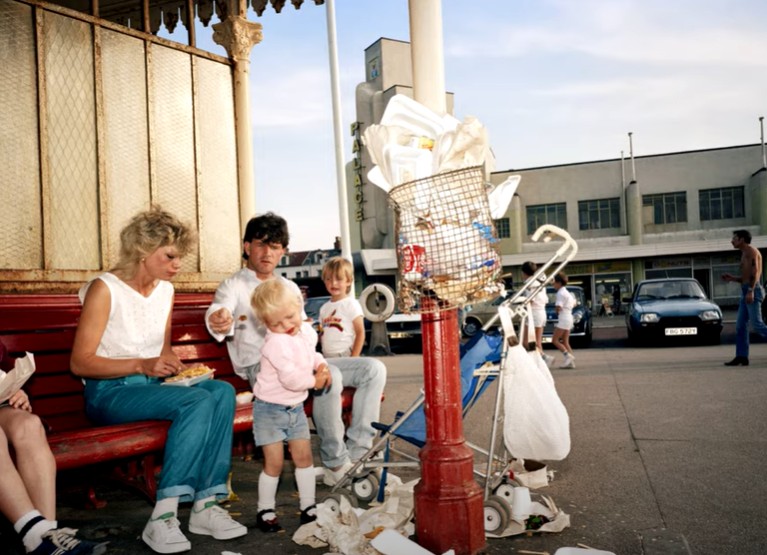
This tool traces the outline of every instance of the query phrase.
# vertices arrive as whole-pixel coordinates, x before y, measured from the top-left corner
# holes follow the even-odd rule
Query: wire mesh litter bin
[[[395,211],[395,231],[399,278],[398,303],[402,312],[420,312],[446,310],[497,296],[502,289],[502,269],[495,226],[490,211],[482,166],[446,172],[399,185],[390,190],[389,199]],[[427,303],[422,302],[427,298],[435,301]]]

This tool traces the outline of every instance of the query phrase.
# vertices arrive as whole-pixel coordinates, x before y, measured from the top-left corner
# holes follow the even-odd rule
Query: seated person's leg
[[[54,554],[79,553],[83,555],[98,555],[106,551],[106,544],[99,544],[77,539],[73,530],[66,528],[58,529],[55,519],[55,462],[49,448],[39,418],[24,410],[5,407],[0,409],[0,512],[13,523],[15,530],[22,542],[27,553]],[[18,468],[11,458],[9,444],[13,445],[16,452]],[[29,449],[36,449],[39,453],[29,453]]]
[[[313,413],[312,417],[320,440],[320,454],[323,465],[329,469],[337,469],[349,462],[349,456],[344,440],[344,426],[341,417],[341,393],[343,389],[343,381],[341,372],[333,364],[329,364],[332,380],[332,385],[329,391],[314,397],[313,404]]]
[[[347,446],[351,460],[355,461],[360,459],[371,447],[376,433],[371,424],[380,420],[380,404],[386,381],[386,367],[382,362],[374,358],[364,357],[351,357],[347,358],[332,359],[332,363],[338,367],[342,373],[344,386],[355,387],[356,391],[354,395],[351,426],[347,431]]]

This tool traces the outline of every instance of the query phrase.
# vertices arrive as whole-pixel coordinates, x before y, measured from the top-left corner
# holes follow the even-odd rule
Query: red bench
[[[95,426],[85,415],[82,381],[69,371],[70,352],[80,312],[80,304],[76,295],[22,295],[0,295],[0,337],[12,355],[19,356],[26,351],[34,353],[37,370],[24,388],[30,397],[34,412],[40,416],[47,427],[49,440],[59,470],[69,470],[99,463],[114,462],[114,476],[137,488],[153,501],[156,493],[156,474],[159,468],[158,454],[164,447],[168,425],[168,421],[147,421],[121,425]],[[204,314],[212,299],[212,294],[188,294],[178,293],[176,297],[172,318],[172,347],[184,363],[202,363],[216,370],[215,378],[229,381],[238,392],[249,390],[247,382],[234,374],[225,344],[216,342],[209,334],[204,323]],[[252,404],[238,405],[233,424],[237,447],[241,450],[252,444]],[[344,388],[342,403],[344,421],[349,426],[354,388]],[[311,416],[311,395],[305,405],[306,414]],[[91,500],[98,506],[103,506],[90,491]]]

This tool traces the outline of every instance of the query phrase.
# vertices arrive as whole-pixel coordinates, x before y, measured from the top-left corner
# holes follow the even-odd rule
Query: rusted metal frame
[[[157,159],[155,143],[152,139],[155,134],[155,129],[153,113],[155,101],[155,97],[153,83],[153,54],[152,45],[154,44],[148,41],[145,44],[145,72],[146,94],[146,107],[147,111],[146,115],[147,127],[147,149],[149,176],[149,195],[150,203],[154,203],[154,201],[158,196],[156,181],[157,181],[155,160]]]
[[[101,27],[95,24],[90,26],[92,34],[93,54],[93,79],[95,108],[96,116],[95,121],[96,149],[97,189],[99,212],[99,269],[106,269],[109,264],[109,207],[110,200],[107,194],[105,148],[106,140],[104,102]],[[93,0],[95,11],[98,5],[98,0]]]
[[[37,65],[38,115],[38,131],[41,206],[42,243],[41,248],[42,271],[51,267],[48,254],[53,250],[52,240],[48,236],[47,230],[52,229],[51,220],[50,175],[48,149],[47,100],[47,86],[45,78],[45,53],[44,49],[45,27],[44,23],[45,11],[36,6],[32,7],[35,29],[35,45]]]
[[[229,58],[177,42],[158,37],[147,31],[141,31],[134,29],[78,11],[45,2],[41,0],[13,0],[13,1],[28,5],[86,22],[120,33],[185,52],[221,63],[232,65],[234,64]],[[147,6],[150,0],[143,0]],[[148,19],[148,7],[146,14]],[[144,22],[148,25],[148,20]]]
[[[196,48],[195,12],[195,4],[194,0],[186,0],[186,8],[187,16],[186,25],[188,32],[188,42],[190,47]]]
[[[203,224],[200,207],[201,192],[200,173],[199,163],[201,146],[198,139],[201,136],[199,126],[198,107],[202,110],[202,104],[199,100],[199,90],[197,61],[196,57],[190,56],[190,66],[192,89],[192,117],[193,149],[193,156],[195,187],[195,203],[197,226],[198,230],[203,229]],[[197,258],[197,273],[202,272],[203,265],[202,260],[204,252],[198,239],[197,244],[198,255]]]
[[[151,34],[150,11],[150,0],[142,0],[142,30],[147,34]]]

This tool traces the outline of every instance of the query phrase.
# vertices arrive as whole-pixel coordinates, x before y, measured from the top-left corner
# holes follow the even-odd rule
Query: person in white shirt
[[[316,520],[315,490],[316,486],[308,422],[303,407],[309,389],[321,390],[332,385],[330,371],[324,358],[316,351],[317,333],[303,318],[303,298],[282,280],[269,280],[254,290],[251,302],[253,312],[266,329],[258,378],[254,385],[253,428],[255,443],[263,449],[264,467],[259,477],[257,526],[264,532],[277,532],[281,530],[275,510],[277,489],[284,462],[284,443],[286,440],[295,466],[295,477],[298,488],[301,512],[300,517],[301,525]]]
[[[536,348],[549,368],[554,362],[554,357],[543,352],[542,339],[543,329],[547,321],[546,308],[548,301],[548,295],[544,285],[533,297],[530,301],[529,307],[533,322]],[[535,263],[528,261],[523,264],[521,269],[525,282],[529,281],[538,269]],[[531,287],[534,289],[546,282],[546,277],[542,274]],[[524,343],[527,344],[526,337]]]
[[[83,306],[72,349],[71,371],[85,381],[85,406],[88,417],[96,423],[108,425],[154,419],[170,421],[154,508],[141,537],[156,553],[176,553],[191,550],[191,543],[181,530],[178,514],[179,502],[193,502],[188,528],[191,533],[227,540],[247,535],[247,528],[234,520],[216,501],[228,496],[227,480],[230,472],[235,398],[234,388],[224,380],[207,380],[190,387],[164,386],[160,380],[177,375],[185,367],[171,347],[171,318],[174,296],[171,280],[181,271],[181,258],[195,246],[195,235],[191,228],[166,211],[156,207],[135,216],[120,233],[120,259],[115,268],[98,276],[81,288],[80,297]]]
[[[573,321],[572,310],[575,306],[576,302],[575,298],[567,289],[568,278],[562,271],[554,277],[554,287],[557,292],[555,304],[558,316],[558,320],[553,333],[552,342],[563,354],[564,358],[564,362],[558,368],[567,369],[575,369],[575,359],[569,342],[570,332],[573,326]]]
[[[284,281],[300,295],[300,290],[295,283],[275,274],[275,269],[288,246],[289,238],[287,223],[283,218],[273,213],[269,212],[253,218],[247,224],[243,239],[243,257],[246,266],[223,281],[218,287],[211,305],[206,312],[206,324],[209,331],[216,340],[225,341],[235,372],[251,384],[255,383],[261,360],[261,349],[264,343],[265,331],[259,324],[250,306],[250,299],[255,289],[267,280],[276,279]],[[327,485],[335,485],[352,465],[344,439],[345,430],[341,415],[341,393],[344,386],[357,384],[344,379],[338,367],[330,364],[331,380],[339,387],[331,387],[329,392],[315,397],[313,407],[313,419],[320,441],[320,457],[325,468],[324,481]]]
[[[371,448],[376,432],[371,424],[380,418],[380,401],[386,382],[386,367],[382,362],[374,358],[360,356],[365,342],[364,319],[361,304],[350,295],[353,278],[353,268],[351,262],[341,257],[333,257],[323,266],[322,277],[331,299],[320,308],[319,317],[322,332],[321,337],[322,352],[331,364],[339,368],[343,377],[344,385],[356,387],[353,403],[352,421],[347,433],[347,448],[352,460],[359,460]]]

